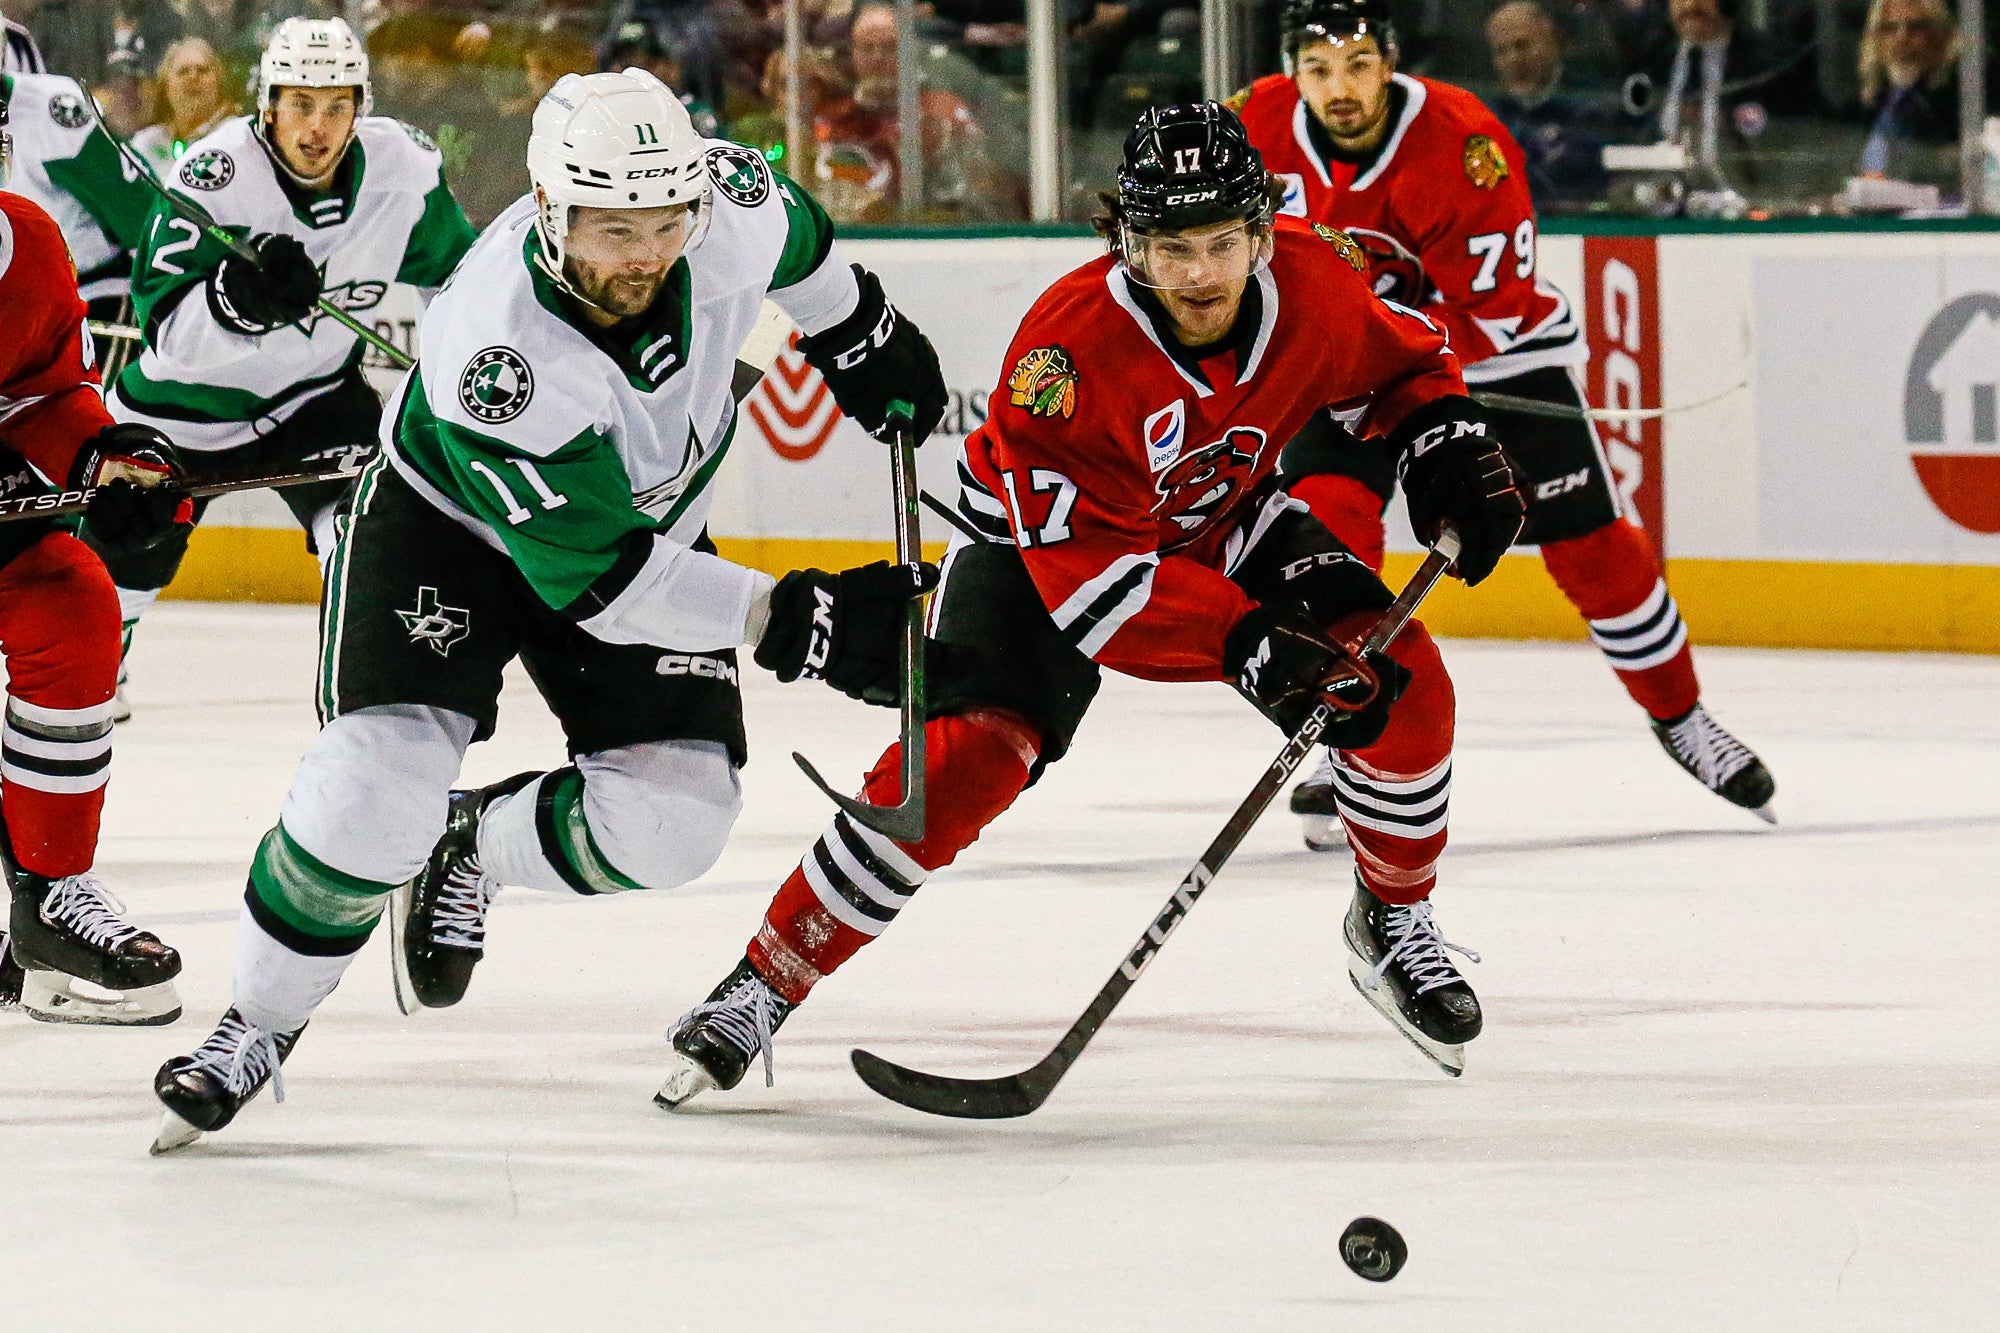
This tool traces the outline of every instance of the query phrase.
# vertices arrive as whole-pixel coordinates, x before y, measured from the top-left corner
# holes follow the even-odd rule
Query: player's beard
[[[1240,311],[1245,282],[1191,289],[1161,290],[1156,293],[1174,324],[1177,338],[1187,347],[1201,347],[1218,341],[1228,334]]]
[[[609,314],[621,319],[643,315],[650,309],[664,284],[670,268],[664,267],[655,273],[632,273],[624,268],[608,269],[587,265],[572,259],[567,276],[584,299]]]
[[[1389,111],[1389,85],[1385,83],[1372,106],[1365,105],[1357,99],[1333,99],[1313,109],[1316,117],[1338,146],[1346,152],[1371,146],[1367,141],[1378,135]]]

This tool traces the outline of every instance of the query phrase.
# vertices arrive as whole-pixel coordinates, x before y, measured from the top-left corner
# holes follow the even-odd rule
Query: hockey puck
[[[1401,1271],[1408,1257],[1407,1245],[1398,1231],[1385,1221],[1371,1217],[1360,1217],[1351,1222],[1340,1238],[1341,1258],[1353,1272],[1364,1279],[1375,1282],[1388,1282]]]

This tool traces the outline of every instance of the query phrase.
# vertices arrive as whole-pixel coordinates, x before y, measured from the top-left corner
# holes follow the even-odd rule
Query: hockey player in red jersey
[[[1446,332],[1468,383],[1479,389],[1574,408],[1586,405],[1575,373],[1589,355],[1577,312],[1537,271],[1537,226],[1520,148],[1477,97],[1451,85],[1396,73],[1397,40],[1386,0],[1288,0],[1281,19],[1287,72],[1262,79],[1231,100],[1271,170],[1286,182],[1284,211],[1350,232],[1371,254],[1374,288],[1387,298],[1424,312]],[[1539,546],[1544,563],[1672,758],[1711,790],[1767,819],[1775,784],[1762,762],[1703,709],[1686,627],[1666,586],[1655,546],[1623,508],[1592,424],[1495,410],[1494,419],[1522,473],[1530,507],[1522,541]],[[1395,486],[1393,460],[1379,441],[1358,447],[1324,419],[1288,446],[1283,467],[1294,488],[1350,547],[1379,570],[1384,546],[1382,514]],[[1292,796],[1312,846],[1338,845],[1337,789],[1326,765]]]
[[[1414,529],[1434,535],[1447,521],[1462,534],[1461,577],[1480,582],[1516,537],[1524,510],[1511,467],[1432,321],[1373,296],[1356,245],[1339,232],[1273,216],[1278,189],[1232,113],[1208,103],[1145,113],[1127,141],[1116,194],[1099,224],[1113,252],[1067,275],[1041,297],[1014,336],[989,420],[967,440],[959,463],[960,513],[984,540],[953,539],[931,615],[941,652],[928,700],[926,837],[898,844],[840,815],[781,887],[741,964],[674,1032],[676,1063],[656,1101],[672,1107],[708,1088],[735,1086],[775,1029],[813,986],[886,928],[929,875],[950,862],[1068,747],[1106,668],[1155,681],[1227,680],[1289,735],[1320,699],[1358,688],[1333,730],[1358,873],[1345,930],[1355,986],[1434,1061],[1455,1074],[1482,1021],[1474,992],[1453,966],[1428,904],[1446,831],[1454,715],[1452,684],[1426,631],[1413,623],[1387,655],[1354,656],[1392,594],[1276,477],[1277,452],[1315,413],[1332,412],[1362,437],[1386,439],[1401,463]],[[884,754],[865,782],[866,798],[881,805],[900,801],[900,745]]]
[[[8,675],[4,728],[0,733],[0,855],[12,906],[0,943],[0,1004],[50,1021],[116,1024],[166,1024],[181,1013],[172,982],[182,966],[175,951],[120,919],[123,906],[91,871],[110,760],[112,703],[120,648],[120,618],[115,590],[100,556],[49,518],[0,522],[0,645]],[[114,425],[105,409],[74,269],[56,225],[37,204],[0,189],[0,430],[0,513],[40,496],[95,487],[84,521],[93,539],[117,549],[144,545],[167,536],[186,501],[158,484],[174,475],[173,448],[151,428]],[[11,147],[0,119],[0,187]]]

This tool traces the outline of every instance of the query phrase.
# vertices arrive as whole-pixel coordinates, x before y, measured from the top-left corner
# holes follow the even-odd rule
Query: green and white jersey
[[[124,294],[128,288],[132,250],[137,246],[156,195],[125,161],[95,121],[81,86],[69,78],[42,74],[0,74],[0,101],[6,105],[9,131],[14,138],[14,169],[8,189],[35,201],[56,221],[77,266],[80,292],[86,301]]]
[[[805,191],[771,172],[756,151],[712,140],[706,152],[715,186],[708,232],[673,267],[651,310],[607,330],[592,325],[543,268],[532,196],[518,201],[495,219],[434,303],[422,328],[420,361],[384,418],[385,451],[394,467],[420,494],[511,558],[544,601],[604,640],[706,652],[745,643],[768,609],[769,577],[691,549],[705,528],[715,476],[737,425],[731,386],[735,362],[768,294],[806,333],[823,332],[853,312],[859,300],[854,273],[835,251],[832,223]]]
[[[297,238],[321,269],[325,299],[363,319],[397,281],[432,290],[442,284],[476,237],[444,179],[442,155],[424,134],[388,117],[366,117],[327,189],[310,191],[281,174],[245,117],[238,117],[188,148],[170,187],[205,208],[224,229],[240,237],[279,232]],[[185,449],[214,451],[250,442],[334,387],[361,359],[364,347],[349,329],[315,311],[303,323],[252,336],[240,334],[215,320],[206,290],[229,251],[161,200],[150,215],[133,276],[133,305],[146,337],[142,354],[120,377],[110,402],[115,419],[155,425]]]

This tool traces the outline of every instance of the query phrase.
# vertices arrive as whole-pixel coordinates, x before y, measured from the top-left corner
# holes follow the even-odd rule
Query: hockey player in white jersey
[[[476,237],[445,181],[442,156],[426,136],[391,118],[372,116],[367,53],[343,21],[293,18],[277,26],[261,58],[255,109],[191,145],[168,187],[197,202],[256,251],[258,263],[247,262],[159,200],[150,217],[135,272],[134,301],[146,344],[111,395],[114,418],[153,426],[175,439],[195,477],[325,469],[361,462],[373,450],[382,404],[361,373],[363,346],[354,333],[315,308],[320,298],[364,318],[397,281],[432,290],[441,285]],[[119,590],[126,637],[177,570],[186,550],[186,536],[138,556],[106,557]],[[291,486],[280,493],[323,561],[331,547],[333,510],[348,481]]]
[[[937,426],[948,397],[934,349],[887,301],[878,278],[841,260],[826,213],[748,148],[700,138],[674,93],[644,70],[564,77],[538,106],[528,154],[534,193],[502,213],[463,262],[423,324],[419,361],[384,420],[383,451],[362,476],[329,569],[322,619],[321,730],[254,861],[241,916],[233,1004],[210,1039],[160,1069],[154,1089],[167,1108],[156,1152],[222,1127],[267,1083],[396,894],[398,989],[406,1009],[456,1001],[481,953],[488,902],[499,883],[589,895],[678,887],[712,866],[738,813],[745,748],[735,649],[753,644],[757,662],[787,681],[813,676],[868,699],[898,699],[897,649],[908,602],[936,581],[934,566],[876,564],[835,574],[805,569],[778,579],[719,559],[704,535],[714,476],[734,434],[734,360],[768,295],[805,333],[799,345],[850,417],[879,437],[902,414],[919,440]],[[518,655],[564,728],[573,763],[473,791],[451,791],[466,746],[493,731],[503,666]]]
[[[155,199],[152,189],[129,168],[93,116],[86,91],[73,79],[50,74],[0,73],[0,106],[13,139],[12,172],[5,189],[33,200],[54,219],[74,259],[80,292],[94,320],[121,320],[129,291],[133,258]]]

